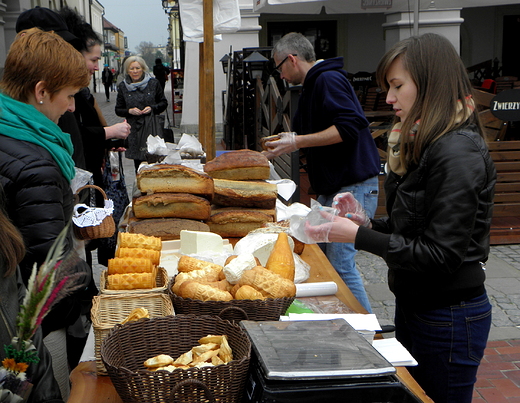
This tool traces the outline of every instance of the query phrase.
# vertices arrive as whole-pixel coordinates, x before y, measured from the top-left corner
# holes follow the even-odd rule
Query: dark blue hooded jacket
[[[368,123],[353,88],[347,78],[347,74],[343,69],[343,57],[338,57],[319,62],[309,70],[304,81],[302,93],[299,100],[298,109],[293,119],[292,128],[299,135],[315,133],[326,129],[333,125],[337,128],[343,141],[337,144],[302,149],[306,156],[310,183],[314,191],[320,195],[330,195],[338,192],[341,187],[361,182],[377,175],[380,170],[380,160],[376,145],[368,128]]]

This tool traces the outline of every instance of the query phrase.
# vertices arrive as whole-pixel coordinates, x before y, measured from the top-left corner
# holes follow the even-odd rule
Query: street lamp
[[[254,78],[261,78],[263,71],[265,63],[270,60],[255,50],[253,53],[243,60],[248,70],[250,77]]]
[[[230,57],[227,53],[219,60],[222,64],[223,71],[225,75],[227,75],[229,68]]]

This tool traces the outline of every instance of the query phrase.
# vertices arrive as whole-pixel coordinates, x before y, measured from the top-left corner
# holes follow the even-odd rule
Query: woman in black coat
[[[124,62],[124,71],[125,77],[118,87],[118,92],[115,113],[119,116],[126,118],[131,127],[131,131],[128,137],[128,144],[126,152],[126,157],[134,160],[136,171],[141,162],[145,161],[146,145],[146,141],[149,134],[162,136],[162,133],[150,133],[144,128],[148,127],[147,120],[152,119],[164,111],[168,104],[161,85],[158,80],[150,76],[148,67],[143,59],[138,56],[131,56]],[[162,130],[162,126],[158,129]]]

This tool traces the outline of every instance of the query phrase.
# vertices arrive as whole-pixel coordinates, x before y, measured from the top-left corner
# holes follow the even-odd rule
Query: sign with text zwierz
[[[493,98],[490,104],[490,109],[493,115],[498,118],[505,121],[520,121],[520,90],[516,89],[502,91]]]

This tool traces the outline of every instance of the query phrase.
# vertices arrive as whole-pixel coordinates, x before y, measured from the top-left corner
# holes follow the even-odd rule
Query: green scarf
[[[65,133],[53,122],[40,112],[32,105],[17,101],[6,95],[0,92],[0,133],[5,136],[39,145],[47,150],[60,168],[65,178],[71,181],[75,174],[74,162],[72,158],[73,151],[73,147],[70,135]]]

